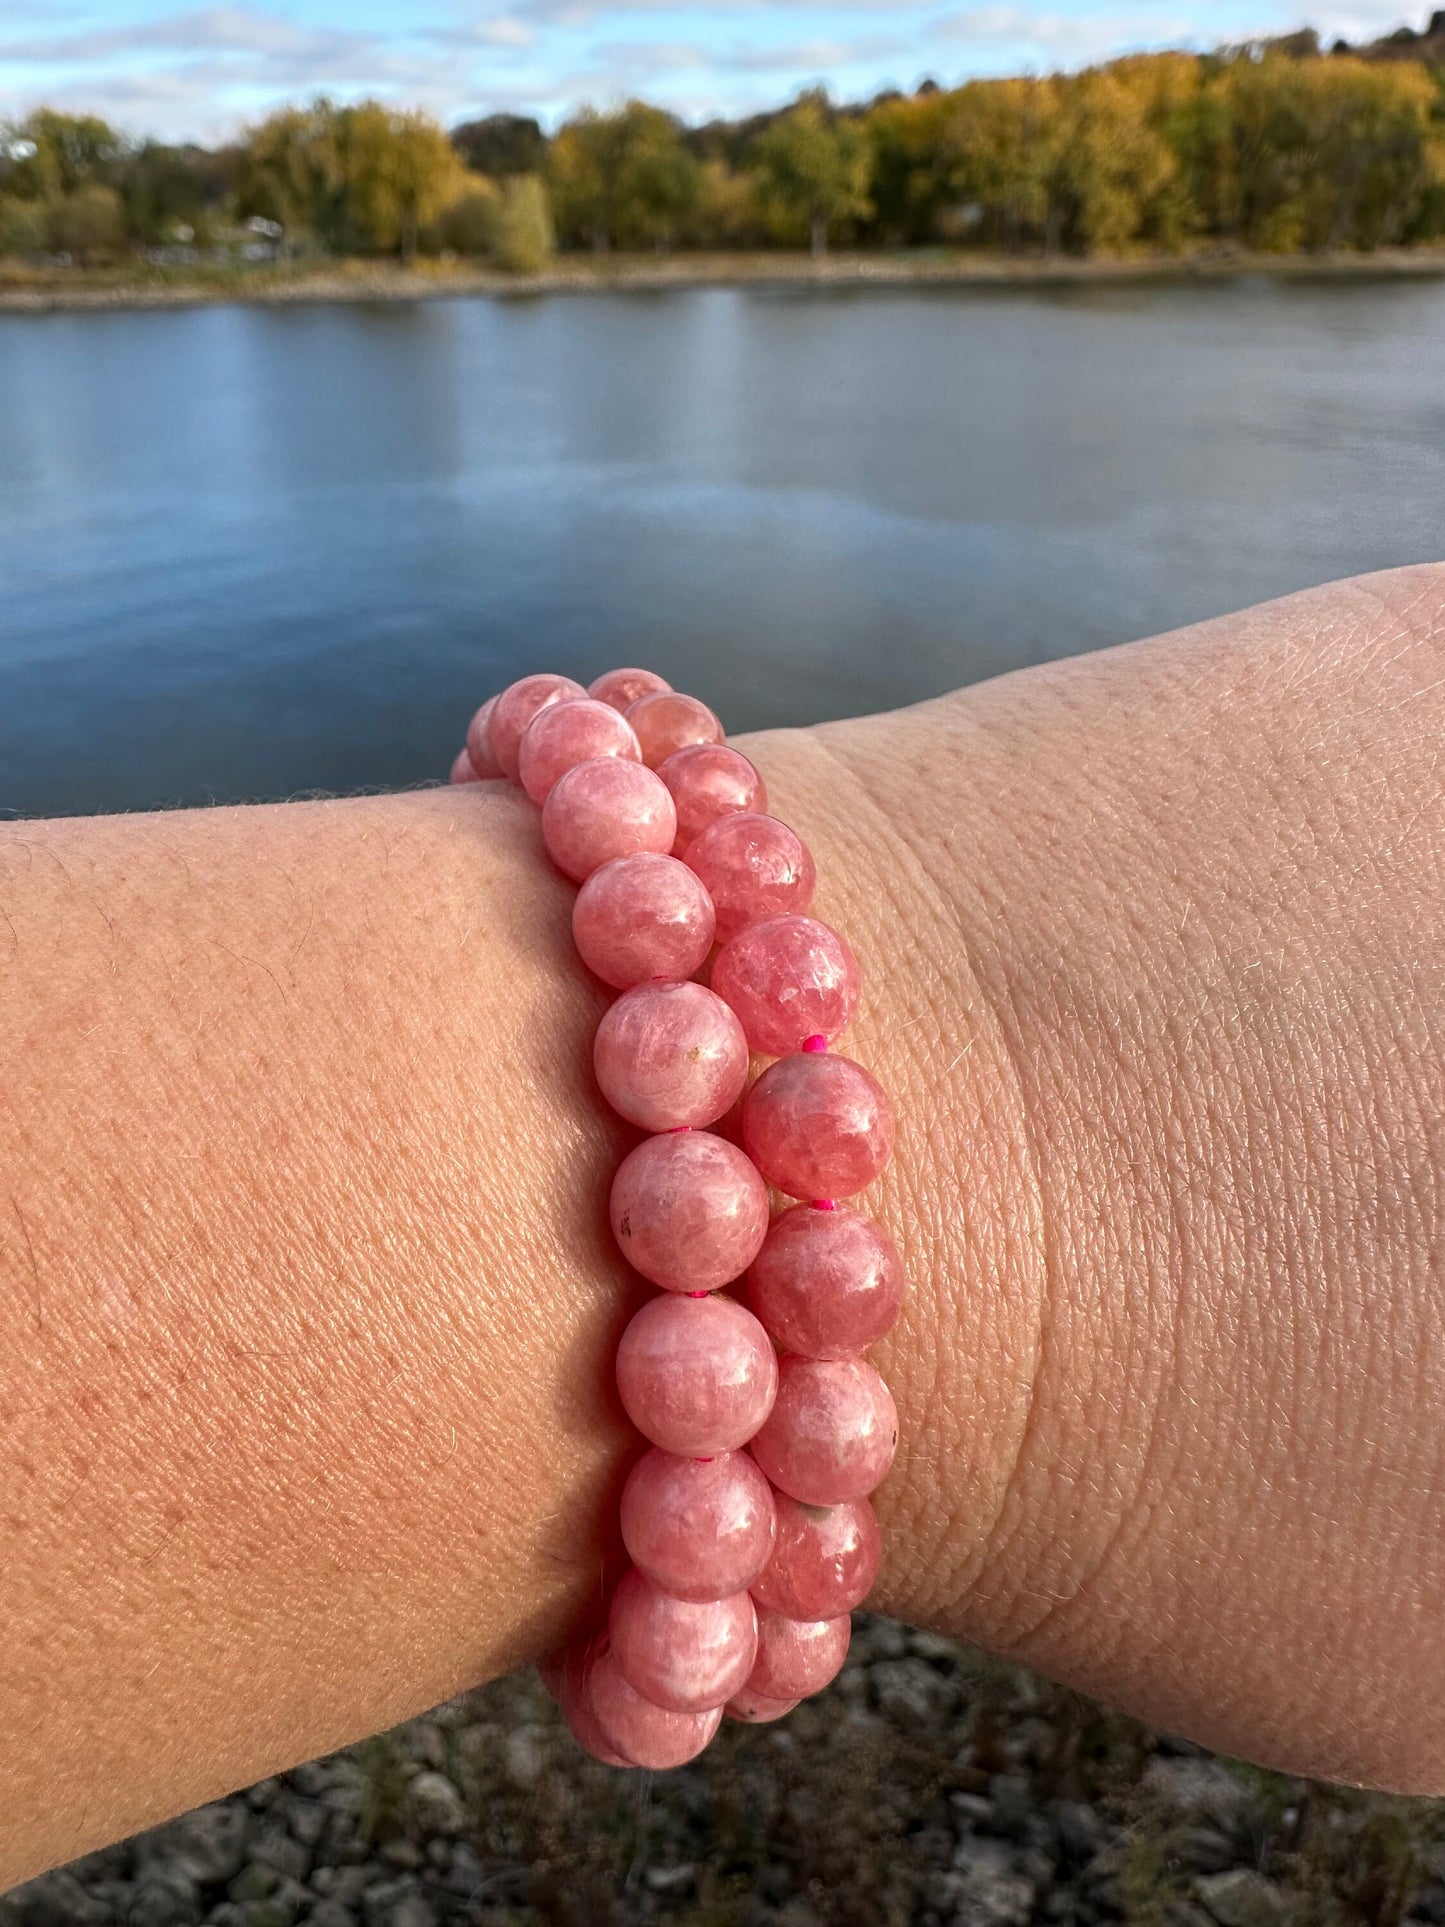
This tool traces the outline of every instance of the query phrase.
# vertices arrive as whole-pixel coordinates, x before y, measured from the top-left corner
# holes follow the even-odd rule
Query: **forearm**
[[[877,1603],[1006,1649],[1200,1736],[1302,1767],[1424,1786],[1441,1780],[1439,1615],[1445,1453],[1429,1253],[1437,1203],[1441,913],[1429,640],[1375,652],[1342,634],[1307,676],[1275,635],[1227,627],[1014,680],[900,716],[756,740],[775,806],[815,847],[822,913],[849,934],[865,967],[865,1009],[847,1044],[893,1088],[902,1128],[879,1211],[900,1234],[915,1290],[879,1362],[899,1398],[905,1445],[879,1501],[890,1548]],[[5,1064],[0,1130],[0,1482],[4,1503],[0,1883],[244,1780],[382,1725],[556,1643],[598,1592],[604,1519],[630,1450],[606,1363],[639,1293],[605,1234],[605,1188],[625,1139],[591,1092],[588,1042],[603,1001],[570,954],[568,888],[547,873],[527,806],[491,791],[13,828],[0,838]]]

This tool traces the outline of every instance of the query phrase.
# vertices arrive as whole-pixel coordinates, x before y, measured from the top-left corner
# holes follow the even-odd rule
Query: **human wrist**
[[[772,808],[799,827],[819,861],[818,915],[846,930],[862,969],[866,991],[846,1044],[896,1095],[899,1127],[892,1163],[878,1183],[878,1215],[895,1230],[911,1285],[898,1325],[876,1348],[877,1364],[895,1393],[901,1418],[899,1457],[875,1501],[885,1536],[885,1561],[870,1604],[918,1623],[935,1623],[983,1642],[1007,1637],[1007,1611],[992,1603],[1003,1540],[1028,1525],[1014,1516],[1009,1489],[1027,1418],[1045,1305],[1039,1206],[1025,1117],[1005,1033],[971,958],[962,916],[972,889],[984,886],[966,837],[951,827],[968,821],[961,788],[933,796],[943,820],[921,807],[934,757],[956,760],[965,719],[934,705],[894,716],[738,739],[767,776]],[[940,861],[939,831],[950,847]]]

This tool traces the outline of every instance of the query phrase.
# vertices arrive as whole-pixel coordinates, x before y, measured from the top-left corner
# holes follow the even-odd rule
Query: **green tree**
[[[500,197],[495,184],[479,176],[469,178],[462,190],[441,212],[427,237],[430,251],[448,251],[467,256],[482,256],[490,253],[494,238]]]
[[[883,238],[893,243],[916,244],[934,239],[945,225],[950,186],[943,150],[944,133],[955,96],[936,88],[910,97],[893,97],[874,104],[864,122],[872,152],[870,188],[875,223]]]
[[[544,168],[549,142],[535,118],[500,112],[453,127],[451,141],[470,170],[496,180],[518,175],[539,173]]]
[[[0,157],[4,157],[0,183],[6,193],[19,199],[53,201],[86,187],[112,185],[115,170],[126,149],[121,137],[100,117],[69,115],[42,107],[23,119],[0,125]]]
[[[118,175],[128,234],[142,245],[162,244],[179,238],[185,229],[203,245],[234,186],[234,156],[224,150],[214,153],[194,146],[171,146],[147,140],[126,158]]]
[[[805,231],[815,258],[825,253],[830,233],[841,222],[866,218],[873,209],[869,194],[872,157],[867,132],[859,123],[842,119],[832,113],[824,93],[806,93],[793,109],[762,133],[753,146],[752,159],[764,201],[773,207],[787,226]]]

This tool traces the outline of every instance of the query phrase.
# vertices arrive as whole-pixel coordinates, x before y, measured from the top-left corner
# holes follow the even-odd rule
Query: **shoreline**
[[[1021,257],[932,250],[893,254],[833,253],[817,261],[800,252],[570,258],[532,276],[485,269],[350,261],[316,269],[239,271],[234,276],[154,272],[151,278],[133,278],[113,271],[39,270],[9,279],[0,269],[0,315],[221,306],[397,302],[459,298],[532,298],[544,296],[726,287],[843,289],[872,287],[1047,288],[1189,284],[1259,276],[1285,281],[1415,280],[1445,277],[1445,246],[1350,253],[1279,255],[1241,251],[1117,258]]]

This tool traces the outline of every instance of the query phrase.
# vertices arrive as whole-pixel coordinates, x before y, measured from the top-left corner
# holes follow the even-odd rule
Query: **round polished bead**
[[[463,747],[455,758],[449,772],[449,782],[453,785],[473,784],[481,780],[478,776],[467,749]]]
[[[649,1441],[674,1454],[695,1457],[736,1450],[755,1435],[771,1411],[778,1383],[778,1359],[760,1324],[745,1308],[726,1298],[665,1295],[650,1300],[634,1315],[620,1342],[615,1366],[619,1396],[630,1419]]]
[[[851,1020],[859,1000],[860,974],[851,949],[831,927],[806,915],[787,914],[748,924],[728,940],[714,961],[710,982],[738,1015],[752,1051],[777,1058],[801,1050],[809,1038],[821,1036],[831,1044]]]
[[[614,1178],[610,1198],[610,1222],[622,1253],[643,1276],[670,1292],[711,1291],[741,1276],[756,1256],[768,1228],[769,1204],[766,1186],[744,1153],[728,1141],[705,1131],[680,1131],[649,1137],[624,1158]]]
[[[722,1705],[747,1683],[756,1656],[756,1616],[752,1598],[744,1591],[705,1601],[681,1599],[663,1590],[634,1567],[621,1578],[612,1598],[609,1621],[613,1652],[631,1686],[655,1704],[677,1712],[700,1712]]]
[[[663,678],[648,670],[634,667],[621,667],[603,673],[588,686],[588,695],[607,704],[620,712],[624,712],[635,702],[645,695],[670,691],[671,685]]]
[[[688,867],[671,856],[642,852],[608,861],[590,874],[579,892],[573,911],[573,937],[584,964],[605,982],[621,990],[651,978],[678,979],[690,977],[708,955],[714,932],[714,913],[706,889]]]
[[[601,1092],[620,1115],[651,1133],[709,1125],[728,1111],[740,1095],[748,1073],[749,1053],[742,1026],[727,1004],[710,990],[692,981],[640,984],[617,999],[600,1022],[594,1042],[594,1065]]]
[[[847,1614],[860,1605],[873,1586],[881,1561],[881,1536],[874,1511],[865,1498],[827,1507],[805,1506],[779,1492],[775,1497],[777,1524],[773,1551],[762,1573],[752,1582],[751,1589],[759,1606],[792,1619],[809,1620],[829,1619]]]
[[[780,1699],[770,1698],[745,1687],[741,1693],[729,1701],[724,1710],[725,1716],[739,1722],[754,1724],[774,1721],[784,1717],[800,1703],[796,1698]]]
[[[885,1092],[871,1073],[848,1058],[820,1053],[800,1053],[779,1059],[749,1089],[742,1112],[742,1133],[748,1153],[769,1183],[795,1199],[824,1200],[851,1197],[874,1180],[888,1161],[894,1137],[894,1113]]]
[[[504,773],[492,750],[489,731],[490,719],[497,702],[497,696],[487,699],[474,714],[468,726],[466,749],[477,779],[497,779]]]
[[[531,721],[541,709],[561,701],[586,696],[586,690],[572,678],[554,674],[534,674],[512,683],[496,697],[487,727],[487,740],[501,773],[517,782],[521,739]]]
[[[640,763],[640,751],[635,734],[623,716],[606,704],[587,698],[572,698],[539,709],[522,736],[518,759],[518,775],[523,788],[534,803],[542,806],[556,781],[571,768],[594,759],[615,758]]]
[[[681,749],[694,744],[722,742],[724,734],[723,726],[712,710],[695,698],[671,691],[646,694],[630,705],[625,712],[639,739],[643,760],[650,768],[657,769],[671,756]]]
[[[813,859],[805,844],[791,828],[770,816],[749,811],[721,816],[688,847],[685,860],[706,885],[715,905],[718,938],[724,943],[750,922],[806,910],[813,897],[816,877]]]
[[[787,1355],[780,1361],[777,1393],[768,1418],[750,1447],[764,1473],[781,1492],[807,1505],[830,1506],[867,1496],[882,1482],[892,1462],[897,1442],[897,1412],[892,1396],[876,1370],[862,1358],[816,1360]]]
[[[683,1765],[703,1750],[716,1733],[721,1720],[721,1707],[694,1713],[679,1712],[658,1706],[632,1688],[605,1636],[595,1645],[584,1671],[584,1690],[588,1705],[605,1740],[623,1759],[655,1771]]]
[[[674,797],[678,816],[677,853],[681,854],[691,842],[721,816],[739,811],[760,812],[768,808],[764,781],[754,765],[739,752],[722,743],[698,743],[676,751],[661,764],[658,773]]]
[[[592,1705],[590,1690],[590,1674],[595,1642],[583,1641],[568,1649],[547,1679],[574,1739],[590,1755],[606,1764],[618,1767],[631,1767],[637,1763],[621,1752],[603,1730]]]
[[[851,1637],[851,1620],[848,1615],[812,1621],[795,1620],[762,1608],[758,1610],[757,1656],[745,1692],[776,1699],[799,1699],[818,1691],[837,1675],[846,1657]]]
[[[675,809],[670,794],[655,773],[637,762],[605,756],[569,769],[551,788],[542,809],[541,824],[547,851],[563,874],[579,884],[610,860],[640,853],[667,855],[675,839]]]
[[[889,1330],[897,1317],[907,1281],[895,1244],[876,1222],[846,1205],[827,1212],[802,1203],[776,1216],[748,1275],[748,1302],[775,1341],[787,1351],[817,1358],[842,1357],[865,1350]]]
[[[773,1539],[774,1495],[757,1465],[748,1454],[733,1450],[708,1458],[688,1458],[653,1448],[634,1467],[624,1487],[620,1505],[621,1538],[635,1566],[666,1591],[681,1599],[715,1600],[750,1588],[768,1563]]]

